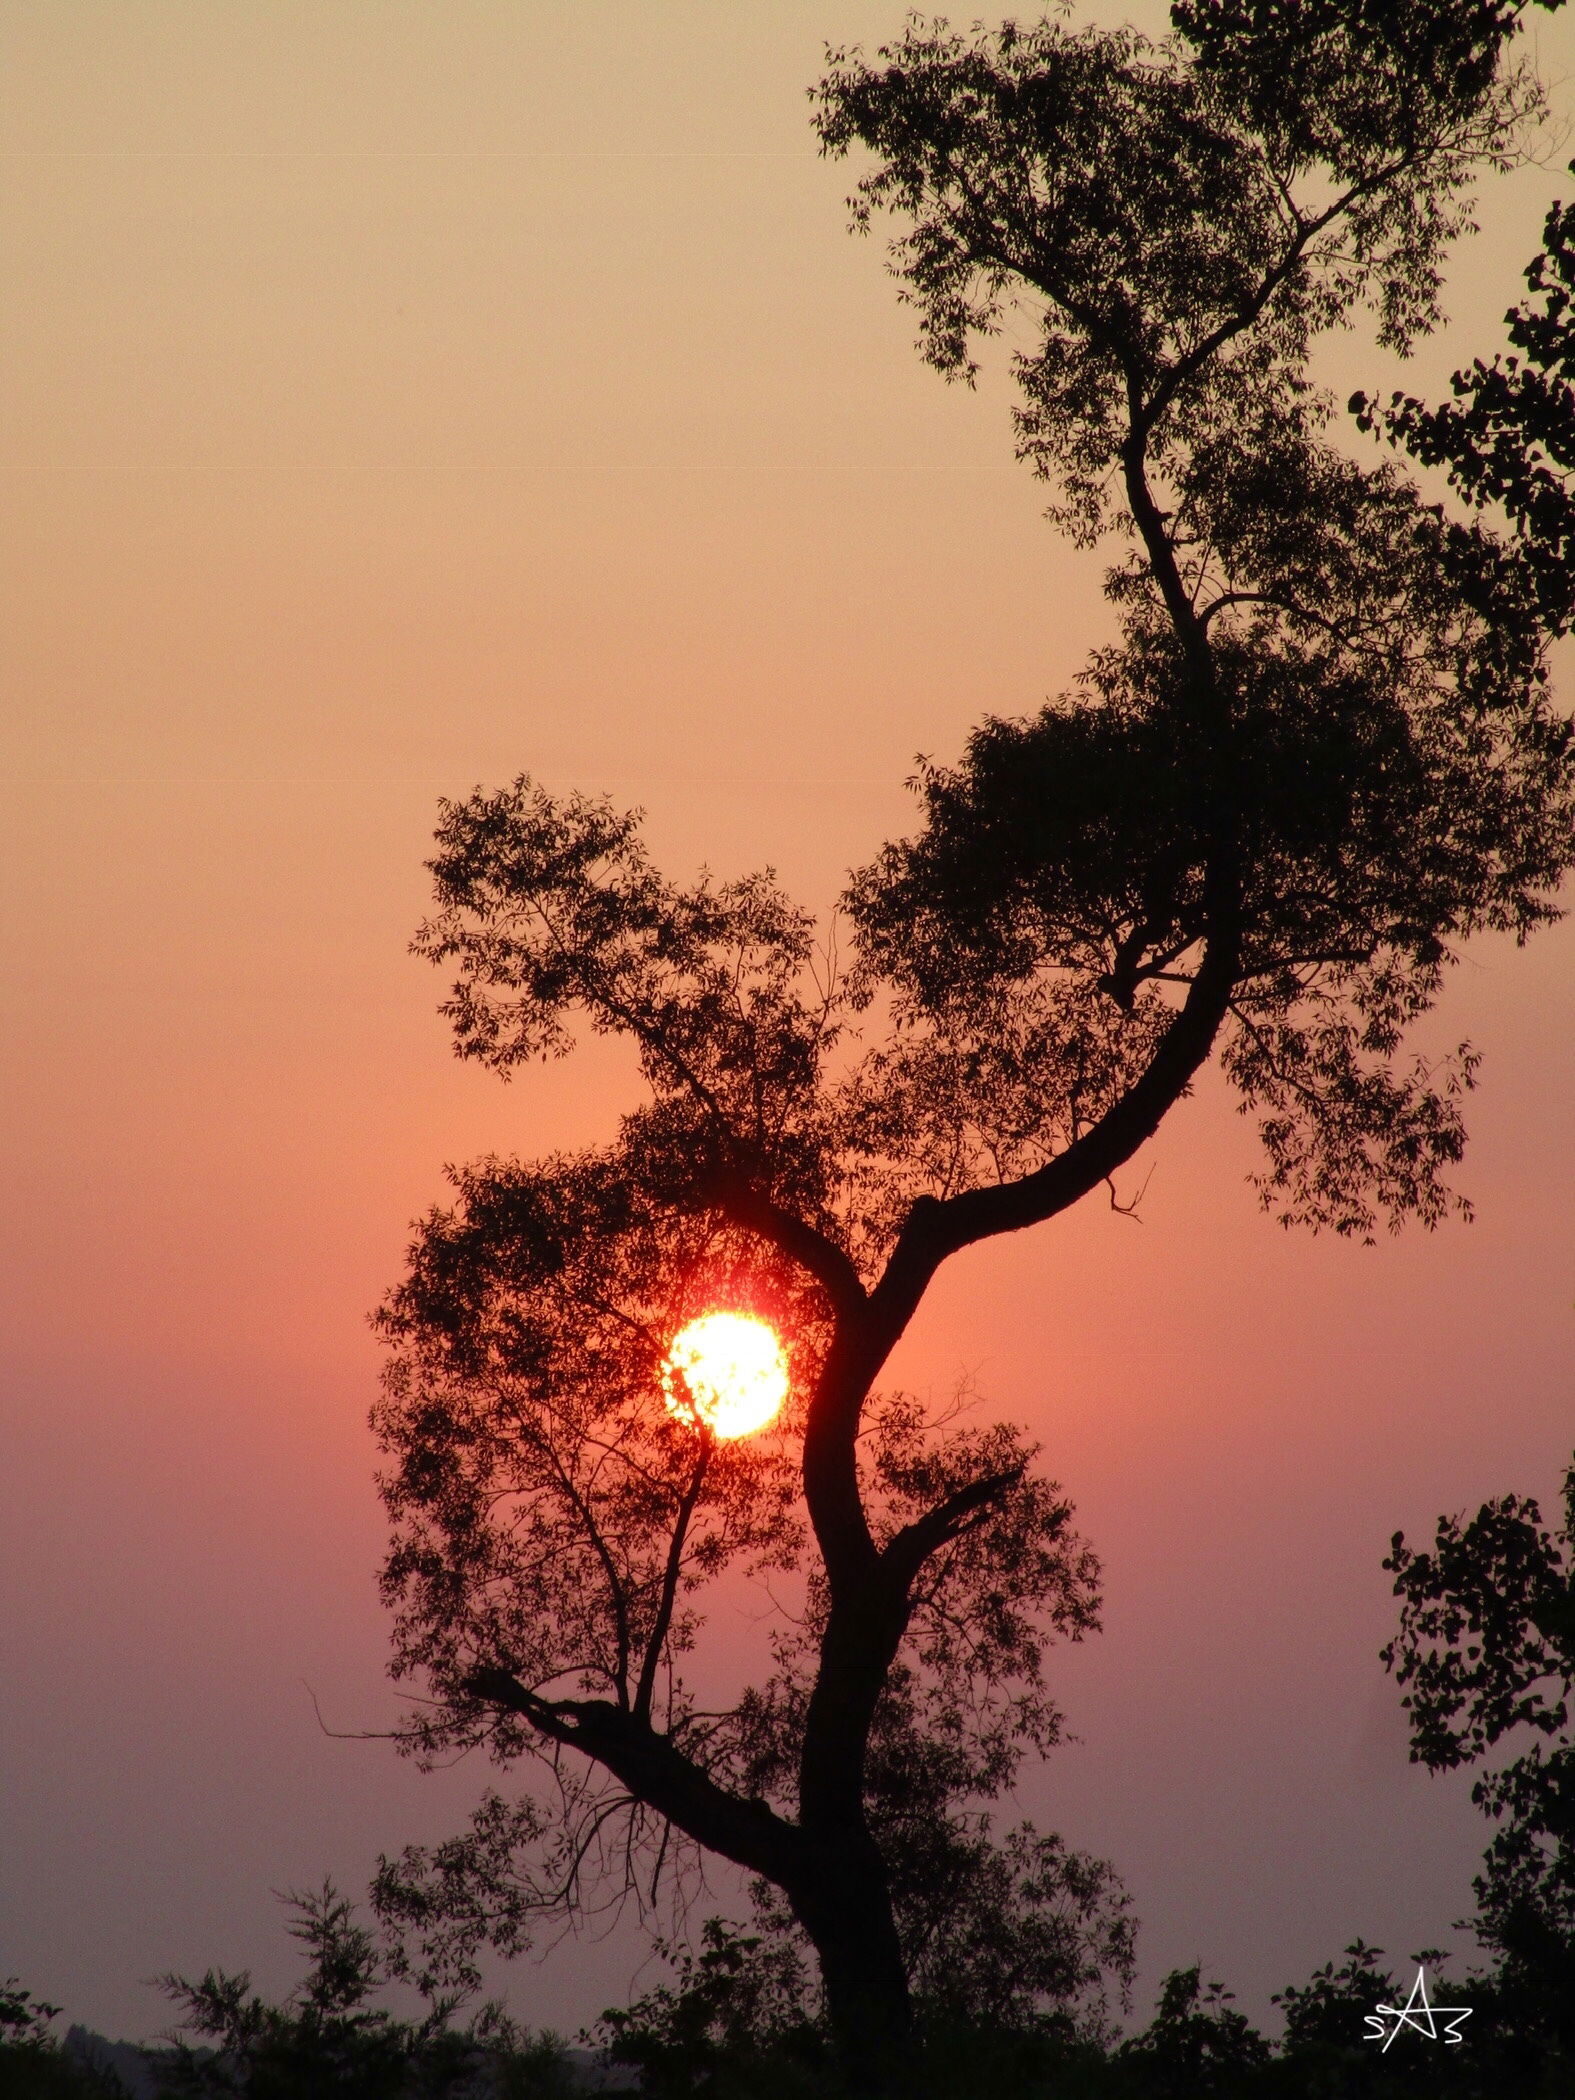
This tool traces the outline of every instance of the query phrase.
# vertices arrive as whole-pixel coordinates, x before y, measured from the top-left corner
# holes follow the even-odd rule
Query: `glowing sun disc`
[[[690,1423],[703,1422],[717,1438],[730,1439],[748,1435],[766,1426],[779,1413],[789,1390],[788,1364],[780,1340],[769,1324],[751,1315],[717,1310],[694,1319],[675,1335],[660,1374],[665,1403],[673,1415]]]

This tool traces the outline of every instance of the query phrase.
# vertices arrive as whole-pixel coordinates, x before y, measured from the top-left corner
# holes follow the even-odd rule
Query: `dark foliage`
[[[1535,1500],[1510,1494],[1483,1505],[1472,1519],[1441,1517],[1431,1552],[1417,1552],[1397,1533],[1388,1562],[1402,1606],[1400,1632],[1383,1657],[1405,1689],[1414,1758],[1436,1771],[1493,1760],[1473,1786],[1473,1798],[1496,1826],[1477,1880],[1473,1931],[1494,1956],[1494,2002],[1502,2022],[1532,2046],[1555,2050],[1575,2087],[1575,1468],[1565,1475],[1563,1525],[1547,1529]]]
[[[0,2040],[10,2046],[39,2046],[48,2041],[51,2025],[62,2009],[37,1999],[13,1977],[0,1982]]]
[[[1459,2044],[1408,2029],[1383,2048],[1391,2023],[1376,2018],[1376,2008],[1405,2005],[1416,1964],[1397,1976],[1384,1963],[1381,1951],[1358,1941],[1302,1985],[1289,1987],[1275,1999],[1284,2014],[1284,2035],[1270,2041],[1234,2006],[1229,1991],[1194,1967],[1165,1977],[1151,2021],[1126,2040],[1094,2041],[1048,2024],[1035,2029],[936,2021],[926,2024],[928,2091],[938,2100],[1561,2100],[1571,2090],[1568,2061],[1542,2037],[1518,2029],[1496,1972],[1462,1979],[1443,1974],[1436,1954],[1428,1953],[1431,2004],[1468,2012]],[[676,1961],[675,1982],[604,2018],[600,2030],[612,2064],[627,2066],[654,2100],[855,2100],[861,2089],[844,2080],[824,2026],[800,2011],[801,1973],[783,1979],[775,1949],[710,1921],[701,1954]]]
[[[303,1981],[283,2003],[269,2003],[252,1990],[249,1975],[210,1970],[198,1980],[168,1976],[163,1987],[183,2013],[168,2050],[151,2056],[162,2100],[567,2100],[577,2089],[564,2048],[554,2037],[521,2031],[494,2005],[458,2026],[454,1997],[432,1999],[422,2020],[403,2021],[373,2001],[389,1975],[373,1934],[357,1922],[353,1906],[325,1882],[320,1891],[290,1897],[291,1934],[311,1955]]]
[[[1095,661],[1081,690],[1030,723],[987,723],[957,769],[925,768],[926,832],[889,850],[853,891],[853,914],[877,963],[928,1016],[977,1005],[1056,966],[1095,995],[1064,1027],[1085,1049],[1070,1116],[1093,1122],[1128,1076],[1107,1046],[1187,965],[1219,916],[1217,834],[1231,832],[1236,956],[1222,1055],[1267,1141],[1263,1198],[1285,1218],[1366,1234],[1381,1216],[1442,1215],[1474,1060],[1405,1066],[1394,1059],[1406,1029],[1435,999],[1455,941],[1487,926],[1530,931],[1570,855],[1568,730],[1542,693],[1548,608],[1517,547],[1428,506],[1398,474],[1360,469],[1333,440],[1331,405],[1304,376],[1310,340],[1368,299],[1397,344],[1431,322],[1441,246],[1464,221],[1463,170],[1502,153],[1531,96],[1525,81],[1478,89],[1513,10],[1218,7],[1177,10],[1199,53],[1191,69],[1139,39],[1043,28],[969,37],[915,25],[880,72],[849,59],[827,84],[822,130],[832,147],[871,146],[882,162],[857,195],[861,223],[884,207],[912,221],[894,259],[932,363],[966,377],[972,339],[997,329],[1009,300],[1039,339],[1016,353],[1021,451],[1057,489],[1057,515],[1089,540],[1114,525],[1135,543],[1108,586],[1127,616],[1127,641]],[[1324,181],[1316,205],[1295,192],[1316,167]]]
[[[1364,429],[1378,425],[1425,466],[1446,468],[1452,485],[1474,506],[1496,505],[1511,523],[1522,562],[1524,590],[1539,604],[1550,632],[1567,633],[1575,616],[1575,204],[1554,204],[1546,218],[1544,247],[1524,273],[1533,301],[1510,310],[1506,320],[1512,351],[1454,374],[1452,401],[1432,408],[1399,392],[1381,412],[1362,394],[1351,403]]]
[[[803,1957],[788,1938],[745,1934],[712,1917],[702,1927],[699,1950],[657,1946],[674,1970],[674,1979],[627,2007],[604,2013],[598,2035],[609,2063],[627,2069],[650,2100],[680,2100],[700,2092],[719,2100],[792,2100],[792,2095],[822,2093],[840,2083],[824,2025],[816,2018]]]
[[[13,1977],[0,1980],[0,2100],[125,2100],[118,2080],[94,2067],[66,2055],[51,2031],[61,2009],[36,1998]]]

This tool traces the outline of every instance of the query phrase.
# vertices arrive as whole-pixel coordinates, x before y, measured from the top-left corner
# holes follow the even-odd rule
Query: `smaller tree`
[[[675,1978],[626,2007],[607,2010],[598,2025],[606,2059],[635,2073],[645,2100],[684,2100],[701,2093],[713,2100],[767,2100],[826,2091],[835,2081],[828,2036],[815,2008],[802,1951],[783,1935],[746,1934],[713,1917],[702,1927],[699,1950],[659,1942],[658,1950],[673,1968]]]
[[[1454,374],[1450,401],[1430,407],[1415,397],[1396,391],[1382,410],[1365,394],[1353,396],[1351,407],[1363,429],[1379,428],[1425,466],[1446,468],[1451,484],[1473,507],[1496,506],[1509,521],[1522,556],[1522,580],[1556,632],[1567,630],[1575,597],[1575,207],[1555,202],[1544,221],[1544,245],[1523,274],[1532,298],[1505,315],[1511,350]]]
[[[1506,1745],[1518,1750],[1476,1779],[1471,1798],[1497,1826],[1475,1884],[1478,1911],[1469,1924],[1496,1959],[1494,1984],[1501,2014],[1524,2041],[1544,2040],[1563,2053],[1566,2071],[1575,2067],[1575,1468],[1574,1463],[1564,1477],[1564,1519],[1561,1529],[1545,1528],[1536,1500],[1511,1494],[1483,1504],[1473,1519],[1440,1517],[1432,1551],[1415,1552],[1397,1532],[1386,1562],[1402,1602],[1400,1630],[1382,1656],[1405,1690],[1413,1758],[1436,1772],[1481,1762]]]
[[[62,2009],[35,1998],[32,1993],[21,1987],[16,1977],[0,1980],[0,2044],[8,2048],[40,2047],[49,2041],[51,2025]]]
[[[160,2100],[567,2100],[577,2089],[563,2045],[549,2034],[531,2037],[490,2003],[464,2026],[456,2026],[457,1996],[433,1996],[420,2021],[401,2020],[373,2000],[391,1976],[374,1934],[357,1921],[354,1906],[326,1880],[320,1890],[284,1898],[294,1915],[288,1931],[311,1955],[306,1975],[284,2001],[272,2004],[253,1991],[249,1974],[209,1970],[197,1981],[175,1974],[161,1979],[166,1993],[184,2011],[169,2052],[154,2059]]]
[[[1200,1966],[1173,1972],[1164,1979],[1156,2012],[1148,2028],[1122,2046],[1115,2059],[1131,2073],[1131,2091],[1147,2100],[1198,2100],[1261,2090],[1255,2075],[1270,2059],[1270,2048],[1245,2015],[1233,2008],[1231,1992],[1218,1982],[1203,1983]]]
[[[1473,2032],[1470,2051],[1436,2046],[1429,2037],[1398,2036],[1399,2048],[1382,2048],[1368,2023],[1379,2007],[1404,2005],[1415,1964],[1425,1963],[1433,1979],[1445,1957],[1436,1949],[1418,1951],[1404,1983],[1382,1964],[1384,1951],[1357,1939],[1345,1949],[1341,1963],[1326,1962],[1302,1985],[1289,1986],[1272,2000],[1284,2013],[1284,2033],[1278,2050],[1283,2082],[1272,2090],[1348,2100],[1444,2100],[1444,2096],[1487,2094],[1501,2089],[1478,2081],[1483,2063],[1482,2044],[1499,2038]],[[1451,2006],[1479,2008],[1481,1983],[1459,1985],[1450,1981],[1447,1994]]]
[[[0,1980],[0,2100],[124,2100],[124,2088],[109,2070],[66,2054],[51,2030],[62,2009],[39,1999],[12,1977]]]

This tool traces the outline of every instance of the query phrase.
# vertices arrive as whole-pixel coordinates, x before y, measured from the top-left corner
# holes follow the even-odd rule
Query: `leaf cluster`
[[[391,1600],[414,1603],[399,1660],[459,1695],[466,1670],[485,1655],[537,1692],[604,1693],[632,1708],[661,1701],[671,1727],[681,1721],[664,1671],[693,1637],[684,1599],[738,1558],[754,1568],[791,1563],[799,1544],[786,1427],[746,1448],[702,1439],[654,1400],[669,1336],[691,1312],[735,1302],[775,1316],[810,1360],[819,1342],[813,1308],[794,1274],[712,1214],[675,1210],[628,1149],[526,1168],[489,1160],[456,1177],[459,1204],[428,1219],[381,1324],[400,1350],[374,1419],[400,1464],[383,1485],[398,1530],[384,1579]]]
[[[1398,390],[1382,410],[1365,394],[1351,404],[1363,428],[1379,428],[1425,466],[1446,469],[1451,485],[1474,507],[1497,507],[1510,522],[1521,563],[1521,593],[1536,604],[1549,631],[1563,634],[1575,618],[1575,317],[1575,204],[1554,204],[1545,221],[1544,246],[1524,273],[1532,298],[1505,316],[1511,350],[1454,374],[1451,400],[1433,407]]]
[[[1184,37],[1153,43],[1130,30],[1067,29],[1055,22],[960,32],[916,16],[873,66],[857,51],[836,51],[814,98],[822,147],[835,155],[862,147],[877,158],[853,195],[856,226],[887,210],[909,223],[892,247],[892,269],[920,318],[922,354],[946,374],[972,377],[974,339],[1001,331],[1010,311],[1031,319],[1036,341],[1013,359],[1027,402],[1018,420],[1025,449],[1058,482],[1060,515],[1090,537],[1106,522],[1106,484],[1119,465],[1137,407],[1159,471],[1182,471],[1197,438],[1275,423],[1307,393],[1302,371],[1310,341],[1365,302],[1377,311],[1380,340],[1402,349],[1436,321],[1440,255],[1470,220],[1461,192],[1473,168],[1506,161],[1538,98],[1528,74],[1498,64],[1511,16],[1432,0],[1407,10],[1186,6],[1175,10]]]
[[[99,2066],[67,2054],[51,2030],[62,2009],[37,1998],[14,1977],[0,1979],[0,2100],[122,2100],[123,2088],[113,2075]]]

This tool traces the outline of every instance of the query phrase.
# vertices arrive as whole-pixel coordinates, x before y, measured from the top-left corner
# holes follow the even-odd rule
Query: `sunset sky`
[[[451,1056],[436,973],[410,955],[438,798],[530,773],[644,807],[655,854],[673,874],[769,866],[817,909],[910,815],[914,754],[951,757],[979,715],[1032,711],[1109,631],[1098,557],[1059,542],[1012,447],[1005,381],[950,388],[920,364],[878,244],[846,233],[847,169],[817,159],[804,95],[829,43],[878,42],[902,22],[899,0],[0,0],[4,285],[4,1320],[0,1455],[0,1970],[112,2035],[162,2028],[157,1972],[246,1965],[271,1989],[296,1973],[269,1890],[321,1880],[363,1889],[380,1850],[450,1834],[493,1773],[477,1761],[426,1777],[393,1754],[369,1407],[380,1354],[365,1317],[399,1273],[411,1219],[441,1195],[443,1162],[591,1142],[631,1098],[625,1062],[605,1045],[502,1084]],[[1051,1665],[1076,1741],[1022,1788],[1023,1811],[1116,1862],[1143,1920],[1141,2005],[1165,1968],[1200,1959],[1254,2010],[1359,1933],[1399,1957],[1451,1938],[1484,1837],[1466,1788],[1409,1769],[1397,1696],[1375,1656],[1392,1627],[1388,1536],[1511,1488],[1551,1497],[1573,1442],[1575,928],[1517,950],[1486,941],[1456,970],[1433,1043],[1469,1039],[1485,1054],[1463,1182],[1479,1218],[1365,1248],[1283,1233],[1255,1207],[1252,1132],[1212,1080],[1174,1115],[1121,1191],[1147,1184],[1139,1223],[1102,1205],[953,1262],[903,1348],[895,1382],[943,1396],[963,1379],[1036,1434],[1107,1568],[1105,1632]],[[1406,383],[1435,392],[1456,364],[1491,351],[1573,147],[1575,11],[1537,20],[1534,47],[1557,114],[1543,159],[1490,186],[1437,336]],[[499,1973],[516,2013],[570,2030],[628,1992],[641,1947],[628,1931]],[[1331,384],[1390,384],[1394,367],[1353,336],[1324,358]],[[1079,18],[1164,25],[1146,3],[1079,8]],[[719,1612],[720,1653],[748,1641],[746,1599]]]

